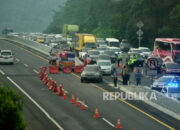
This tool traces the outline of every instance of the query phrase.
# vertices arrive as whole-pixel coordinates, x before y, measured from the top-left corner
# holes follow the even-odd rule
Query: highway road
[[[34,51],[30,51],[19,46],[4,40],[0,40],[0,49],[11,49],[15,54],[16,59],[14,65],[0,65],[0,70],[2,71],[0,75],[1,79],[5,80],[9,80],[14,88],[25,95],[26,99],[24,111],[26,120],[30,129],[47,129],[84,130],[110,130],[116,129],[117,118],[120,117],[123,130],[130,130],[134,128],[138,130],[153,130],[180,129],[180,122],[157,110],[148,105],[147,105],[140,101],[124,101],[119,98],[115,101],[103,101],[103,92],[117,91],[105,82],[99,83],[80,83],[80,79],[79,75],[73,73],[71,74],[64,74],[60,71],[59,74],[52,74],[48,76],[52,77],[58,84],[62,84],[64,89],[68,92],[67,95],[67,99],[65,100],[58,96],[54,93],[48,90],[47,86],[43,85],[42,81],[38,78],[38,73],[40,66],[48,66],[47,60],[45,56],[40,56]],[[70,103],[72,92],[75,96],[79,96],[80,100],[85,100],[85,104],[89,107],[83,111],[78,108],[73,104]],[[99,110],[100,118],[96,119],[93,118],[94,112],[97,106]],[[104,79],[112,83],[112,77],[108,76]]]

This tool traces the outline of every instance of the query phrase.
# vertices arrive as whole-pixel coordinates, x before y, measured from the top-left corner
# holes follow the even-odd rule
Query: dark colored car
[[[102,74],[101,69],[98,65],[87,65],[84,69],[82,73],[81,74],[81,82],[84,82],[84,80],[95,80],[99,82],[103,81],[102,80],[102,76],[103,78]]]
[[[175,63],[166,63],[162,65],[161,70],[163,74],[173,74],[180,75],[180,68],[179,64]]]

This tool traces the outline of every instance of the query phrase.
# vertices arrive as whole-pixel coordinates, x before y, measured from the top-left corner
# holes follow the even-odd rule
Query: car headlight
[[[85,73],[81,73],[81,77],[84,77],[85,75]]]

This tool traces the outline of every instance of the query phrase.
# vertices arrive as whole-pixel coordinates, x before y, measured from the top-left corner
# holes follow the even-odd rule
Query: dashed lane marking
[[[114,127],[116,126],[107,120],[108,119],[102,118],[102,120],[103,120],[111,126]]]
[[[3,76],[5,74],[0,68],[0,72]]]
[[[34,72],[38,74],[38,71],[34,69],[33,70]]]
[[[16,60],[18,63],[20,61],[17,57]]]
[[[26,67],[28,67],[28,65],[26,64],[23,65]]]
[[[17,84],[9,77],[7,75],[7,79],[13,83],[18,89],[32,101],[42,112],[46,115],[48,119],[52,121],[60,130],[65,130],[57,123],[59,122],[55,121],[56,120],[52,118],[45,110],[45,109],[40,106],[31,96],[27,93]]]

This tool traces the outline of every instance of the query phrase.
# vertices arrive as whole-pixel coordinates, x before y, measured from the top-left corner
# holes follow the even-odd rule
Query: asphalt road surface
[[[58,96],[53,92],[48,90],[47,86],[45,86],[39,78],[38,74],[40,66],[48,66],[48,63],[46,57],[40,56],[34,52],[30,51],[10,42],[2,40],[0,40],[0,49],[11,49],[15,54],[15,65],[0,65],[1,72],[0,77],[5,80],[9,80],[11,82],[14,89],[24,94],[26,99],[24,110],[25,119],[28,125],[28,129],[46,129],[85,130],[110,130],[116,129],[117,119],[120,118],[120,122],[124,130],[131,130],[133,127],[136,130],[153,130],[180,129],[180,122],[157,110],[147,105],[140,101],[124,101],[119,98],[113,101],[103,100],[103,92],[116,91],[116,89],[112,88],[108,84],[104,82],[100,83],[81,83],[79,75],[74,73],[70,74],[64,74],[60,71],[59,74],[52,74],[48,76],[51,77],[59,84],[62,84],[64,89],[67,91],[67,98],[65,101],[62,97]],[[75,96],[79,96],[80,100],[84,100],[87,106],[87,110],[81,110],[73,104],[70,104],[72,92]],[[93,117],[96,106],[99,111],[100,118],[96,119]],[[103,78],[111,83],[113,77],[107,76]]]

